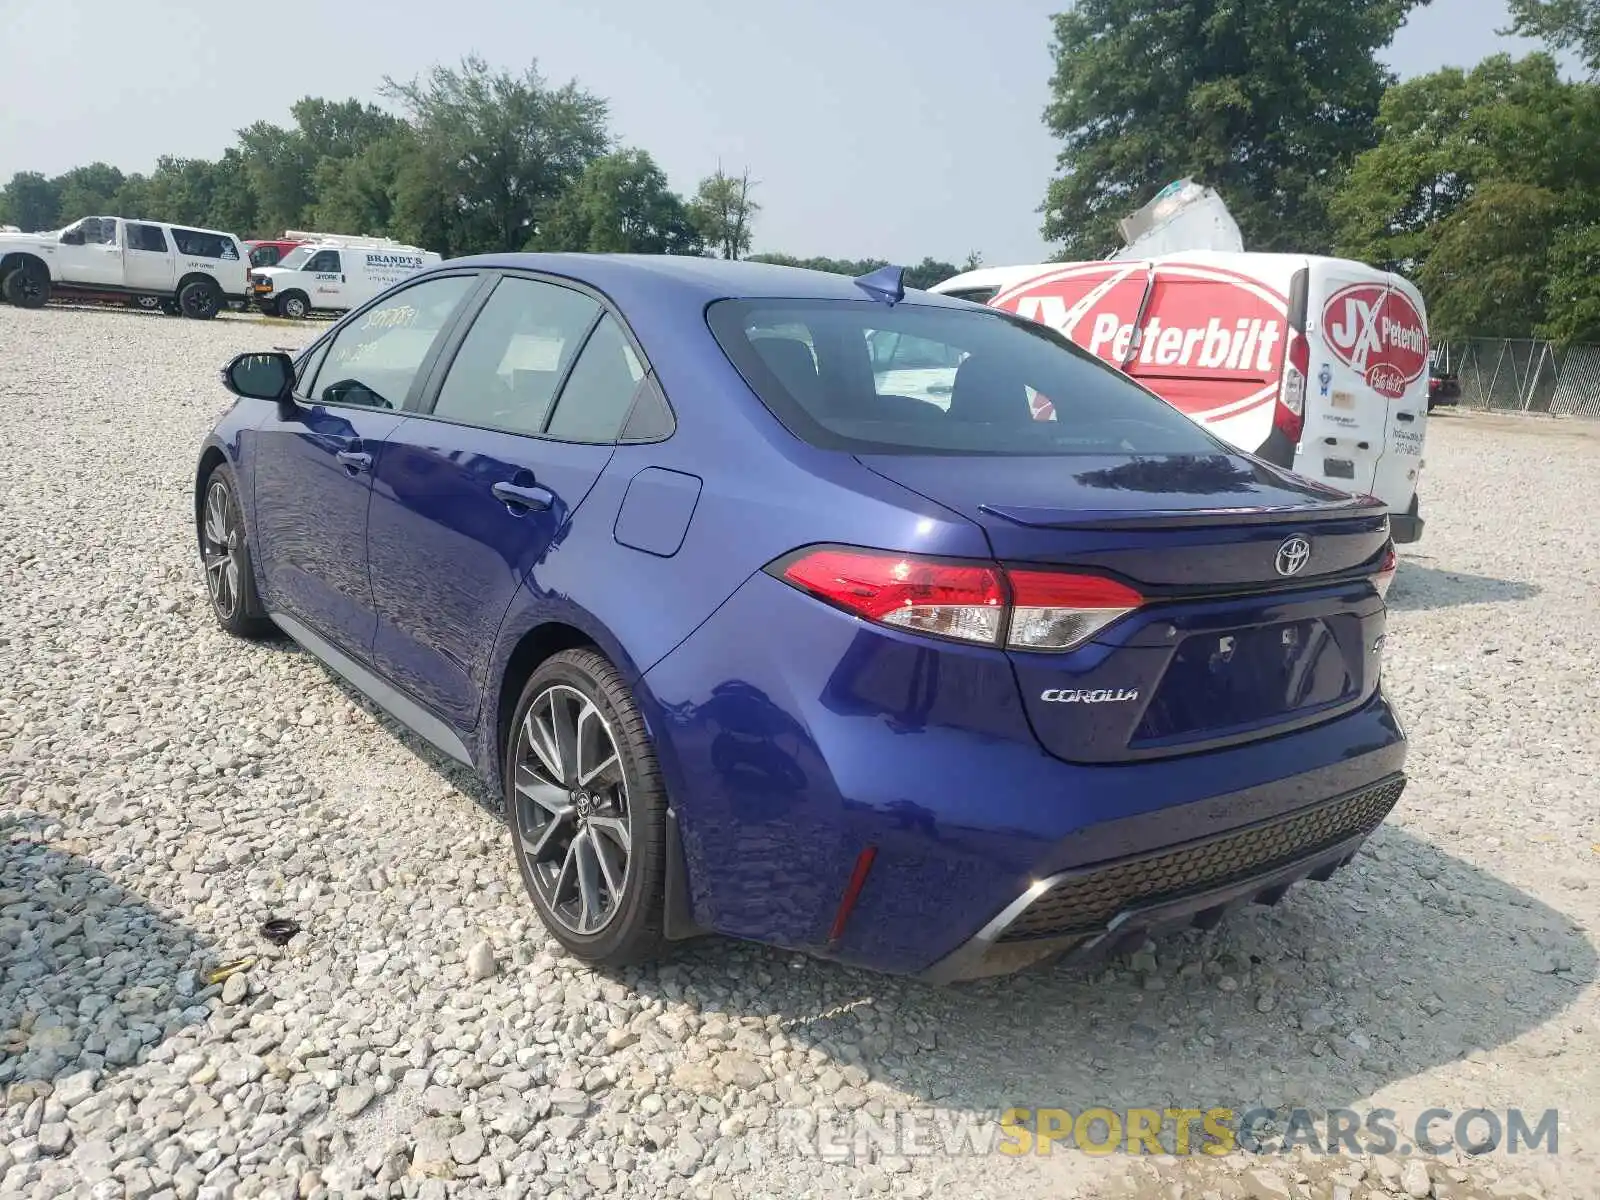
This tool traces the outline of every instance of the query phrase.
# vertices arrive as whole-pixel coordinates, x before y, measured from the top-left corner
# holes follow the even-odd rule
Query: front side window
[[[501,280],[475,320],[452,363],[433,409],[434,415],[469,424],[523,434],[542,432],[556,389],[599,311],[599,303],[582,293],[552,284],[508,276]]]
[[[617,440],[632,407],[636,393],[645,377],[645,370],[616,320],[608,314],[603,318],[583,348],[562,390],[547,428],[547,435],[564,440],[591,443],[608,443]]]
[[[313,273],[338,273],[340,269],[340,256],[337,250],[322,250],[313,255],[304,270]]]
[[[477,280],[477,276],[461,275],[428,280],[398,292],[353,318],[334,337],[312,385],[312,402],[400,410],[438,337]]]
[[[715,338],[759,398],[792,432],[817,446],[866,453],[936,453],[1000,455],[1141,454],[1215,454],[1223,445],[1168,404],[1047,327],[995,311],[903,304],[890,308],[870,301],[724,300],[712,305],[707,315]]]

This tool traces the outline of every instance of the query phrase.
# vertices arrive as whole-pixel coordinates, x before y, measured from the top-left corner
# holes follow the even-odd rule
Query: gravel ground
[[[1600,436],[1574,424],[1445,415],[1432,422],[1423,492],[1428,535],[1405,556],[1395,588],[1386,671],[1413,740],[1412,783],[1397,813],[1349,872],[1211,932],[1177,935],[1090,973],[1053,968],[945,992],[725,941],[698,942],[669,965],[609,977],[575,966],[542,936],[516,876],[504,833],[474,782],[405,735],[289,644],[241,645],[212,626],[193,546],[191,492],[196,444],[225,401],[215,370],[233,352],[307,338],[310,332],[236,317],[203,324],[128,313],[0,310],[0,1197],[205,1199],[338,1196],[930,1196],[1324,1197],[1593,1195],[1600,1151],[1594,929],[1600,898],[1600,654]],[[1560,1109],[1560,1153],[1429,1158],[1165,1157],[872,1153],[859,1163],[805,1156],[792,1135],[796,1111],[834,1122],[915,1112],[941,1120],[1010,1107],[1254,1107],[1393,1109],[1402,1128],[1426,1108]],[[280,949],[257,933],[267,916],[293,917],[304,930]]]

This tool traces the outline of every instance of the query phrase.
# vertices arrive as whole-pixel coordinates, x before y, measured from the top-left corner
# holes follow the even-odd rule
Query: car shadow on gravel
[[[1386,600],[1390,607],[1400,611],[1422,611],[1471,604],[1529,600],[1540,593],[1540,587],[1530,583],[1448,570],[1403,558]]]
[[[5,1095],[0,1110],[32,1101],[38,1081],[56,1081],[87,1069],[101,1076],[135,1063],[166,1038],[209,1017],[203,978],[212,960],[211,948],[197,935],[113,881],[67,843],[45,844],[44,832],[55,819],[26,811],[0,814],[0,1094]]]
[[[1354,1107],[1385,1085],[1520,1039],[1567,1008],[1596,976],[1595,950],[1570,921],[1528,894],[1396,827],[1384,826],[1354,863],[1327,883],[1299,885],[1278,907],[1241,909],[1212,932],[1189,930],[1160,937],[1152,952],[1089,967],[1054,966],[944,989],[711,939],[682,949],[676,966],[640,972],[629,983],[638,990],[733,1015],[774,1017],[791,1044],[819,1049],[837,1064],[855,1063],[914,1102],[980,1112],[1011,1107],[1285,1107]],[[1568,1033],[1545,1031],[1541,1040],[1561,1042]]]

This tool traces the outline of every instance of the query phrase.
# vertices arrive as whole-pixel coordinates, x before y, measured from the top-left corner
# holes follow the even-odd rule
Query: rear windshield
[[[817,446],[866,453],[940,453],[988,455],[1163,454],[1214,454],[1223,445],[1174,408],[1043,325],[999,312],[902,304],[891,307],[870,301],[728,300],[712,304],[707,317],[719,344],[762,401],[794,434]]]

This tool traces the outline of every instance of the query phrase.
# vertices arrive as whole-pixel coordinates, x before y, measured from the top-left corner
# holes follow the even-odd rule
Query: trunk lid
[[[1100,763],[1192,753],[1277,734],[1347,712],[1372,696],[1385,607],[1371,579],[1389,539],[1383,505],[1318,484],[1243,455],[1214,455],[1020,457],[859,455],[867,468],[967,517],[984,529],[996,559],[1008,566],[1060,568],[1110,576],[1138,589],[1146,603],[1075,649],[1061,654],[1008,650],[1035,731],[1048,751],[1074,762]]]

